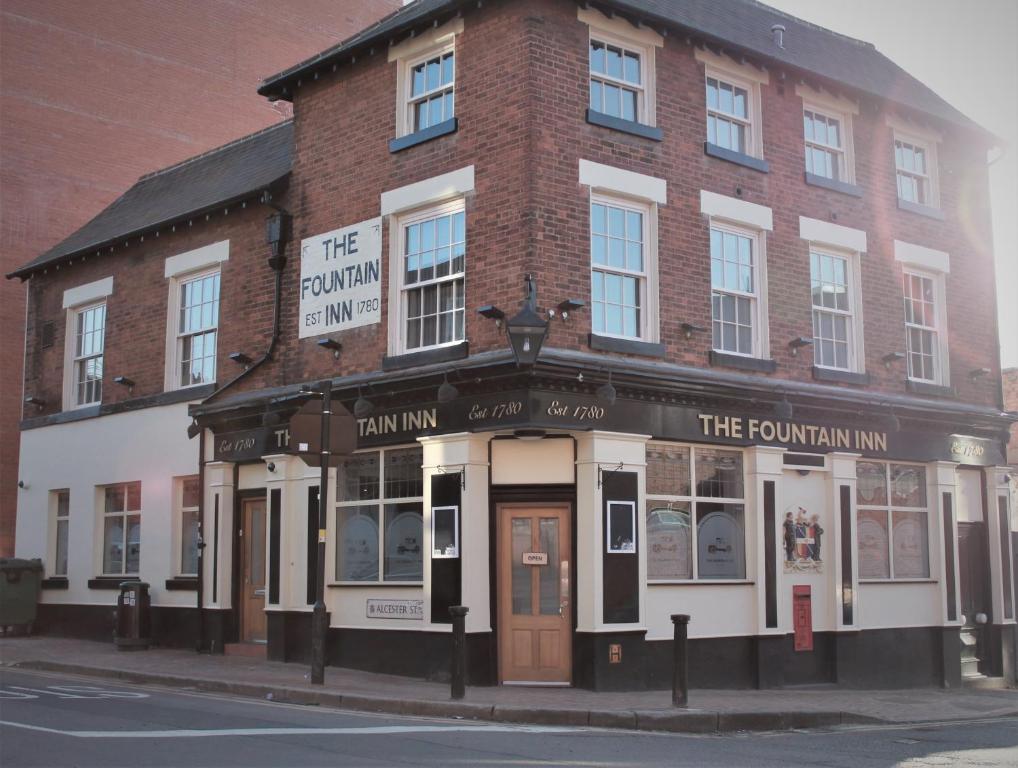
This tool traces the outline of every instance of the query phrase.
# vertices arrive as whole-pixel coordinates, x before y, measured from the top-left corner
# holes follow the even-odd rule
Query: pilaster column
[[[232,607],[232,589],[234,508],[235,485],[234,480],[234,464],[230,462],[208,462],[205,466],[205,487],[203,491],[204,517],[203,540],[206,546],[203,552],[203,595],[204,607],[227,609]]]
[[[829,583],[831,592],[829,604],[835,612],[833,625],[839,630],[856,629],[858,624],[858,561],[856,493],[857,489],[857,475],[856,464],[859,454],[835,452],[829,455],[830,469],[827,485],[828,508],[832,510],[831,529],[825,535],[830,544],[823,559],[832,564],[832,578]]]
[[[746,472],[746,532],[747,576],[756,583],[757,607],[756,626],[758,635],[784,634],[790,630],[791,611],[785,608],[781,593],[781,586],[783,582],[782,529],[780,512],[783,508],[782,499],[783,448],[767,446],[753,446],[745,450]],[[766,523],[767,509],[771,504],[773,498],[771,529],[773,534],[771,552],[767,551],[767,532]],[[774,568],[769,573],[768,556]],[[772,619],[768,627],[768,612]]]
[[[958,559],[956,472],[957,463],[940,461],[927,464],[927,488],[928,498],[931,565],[931,577],[937,578],[940,588],[941,617],[944,626],[958,626],[962,624],[960,612],[960,581]]]

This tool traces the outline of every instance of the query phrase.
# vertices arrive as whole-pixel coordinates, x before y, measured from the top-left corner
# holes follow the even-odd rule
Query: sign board
[[[548,564],[548,553],[544,552],[524,552],[522,555],[522,565],[543,566]]]
[[[299,316],[299,339],[334,333],[381,322],[381,217],[376,218],[303,239],[301,245],[301,262]]]
[[[306,402],[291,419],[289,423],[290,444],[309,466],[321,466],[321,435],[322,403],[320,399],[315,398]],[[330,466],[336,466],[346,457],[352,454],[357,448],[356,419],[338,400],[333,400],[331,406],[332,412],[330,418]]]
[[[383,619],[398,619],[423,621],[423,609],[424,601],[417,599],[367,599],[366,604],[366,618]]]

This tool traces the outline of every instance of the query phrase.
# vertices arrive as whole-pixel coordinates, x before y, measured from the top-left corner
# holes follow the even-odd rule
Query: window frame
[[[769,76],[766,71],[761,71],[747,64],[741,64],[729,58],[699,48],[694,51],[695,58],[704,66],[704,75],[702,83],[704,102],[704,139],[706,143],[725,151],[740,153],[713,143],[709,139],[709,118],[711,111],[707,98],[707,79],[714,79],[745,90],[747,94],[747,117],[744,123],[749,126],[746,148],[740,154],[764,161],[764,153],[761,86],[769,84]],[[729,119],[728,113],[721,113],[724,119]]]
[[[588,237],[591,253],[589,261],[591,309],[591,333],[601,337],[653,343],[658,342],[656,317],[657,313],[657,302],[651,297],[658,292],[651,289],[650,283],[653,274],[656,283],[657,269],[656,226],[657,204],[591,189],[588,210]],[[593,214],[592,209],[595,204],[638,213],[642,216],[642,249],[643,271],[639,272],[607,265],[595,265],[592,256],[593,230]],[[594,316],[593,275],[595,271],[620,275],[624,277],[636,277],[639,281],[639,295],[640,307],[639,334],[635,336],[600,331],[594,328]]]
[[[935,570],[931,511],[933,507],[929,490],[929,473],[926,465],[914,462],[873,459],[859,459],[859,463],[871,463],[884,465],[884,490],[886,497],[886,503],[882,505],[860,503],[857,489],[855,494],[856,512],[856,546],[855,557],[859,563],[862,559],[859,554],[858,525],[858,516],[860,512],[883,512],[887,535],[887,555],[888,577],[863,577],[860,570],[859,583],[935,582]],[[926,515],[926,550],[927,576],[896,576],[894,565],[894,541],[893,518],[894,512],[920,512]],[[891,473],[889,469],[893,466],[917,467],[923,471],[923,482],[922,491],[926,501],[926,507],[912,507],[893,503],[891,485]]]
[[[895,186],[896,196],[899,203],[941,210],[939,183],[939,166],[937,146],[942,138],[936,133],[923,131],[914,126],[888,119],[892,128],[891,161],[895,176]],[[897,159],[897,151],[899,143],[907,144],[914,148],[922,149],[925,153],[926,173],[921,174],[899,167]],[[903,173],[911,177],[925,180],[925,199],[921,201],[908,200],[901,195],[900,177]]]
[[[814,362],[815,367],[833,371],[863,373],[865,369],[865,359],[862,315],[861,280],[861,260],[859,252],[840,249],[810,240],[809,245],[810,271],[810,293],[811,315],[813,324]],[[847,311],[823,307],[818,308],[813,302],[812,289],[813,276],[812,269],[812,258],[814,254],[843,259],[846,264],[846,273],[849,308]],[[817,361],[817,355],[820,351],[816,329],[815,315],[816,311],[832,313],[849,317],[848,366],[844,368],[828,365]]]
[[[331,503],[332,512],[327,523],[333,533],[329,538],[333,542],[331,554],[331,577],[330,586],[345,587],[372,587],[376,586],[413,587],[423,587],[427,560],[424,532],[430,529],[430,522],[425,522],[425,478],[423,466],[423,449],[419,443],[409,443],[355,451],[353,457],[374,454],[378,455],[378,498],[340,501],[339,484],[340,467],[336,469],[336,490]],[[338,555],[341,535],[340,509],[364,507],[374,505],[378,512],[378,574],[375,580],[340,580]],[[385,506],[392,504],[406,504],[419,503],[421,512],[421,552],[422,574],[420,581],[385,580]],[[390,451],[414,449],[421,451],[421,497],[385,497],[385,454]]]
[[[201,524],[200,514],[202,489],[199,484],[198,491],[199,497],[197,506],[184,506],[184,489],[186,481],[199,481],[200,475],[188,475],[173,477],[173,553],[174,571],[177,576],[183,578],[193,578],[199,576],[198,565],[200,560]],[[196,570],[192,572],[183,570],[184,542],[184,519],[186,513],[196,513],[198,526],[196,543],[198,550],[195,556]]]
[[[389,311],[396,319],[398,324],[391,355],[413,354],[455,346],[467,342],[467,279],[469,252],[469,231],[465,197],[456,197],[394,214],[390,228],[390,237],[393,243],[390,280],[393,289],[389,295],[394,298],[396,312],[391,301]],[[457,213],[464,213],[464,251],[462,272],[413,284],[407,286],[404,261],[406,254],[406,235],[408,226],[444,216],[451,216]],[[433,285],[437,286],[461,278],[463,285],[463,337],[431,345],[412,347],[408,346],[407,329],[409,303],[406,298],[408,291]],[[450,271],[452,259],[450,255]]]
[[[455,117],[456,85],[456,54],[454,42],[450,40],[447,44],[436,47],[421,55],[407,60],[403,65],[406,70],[405,85],[406,91],[403,95],[406,113],[404,117],[407,133],[402,135],[410,135],[426,130]],[[439,72],[443,69],[443,62],[447,55],[452,55],[452,79],[450,83],[440,83],[436,88],[424,91],[418,95],[413,95],[413,70],[423,63],[426,67],[427,63],[436,58],[439,60]],[[453,104],[452,115],[444,115],[444,101],[442,119],[423,127],[416,127],[415,110],[417,103],[426,102],[436,95],[445,95],[452,93]]]
[[[812,146],[823,152],[833,153],[837,160],[837,166],[833,169],[837,175],[830,177],[809,168],[810,162],[807,156],[805,160],[805,169],[807,173],[833,181],[851,184],[855,183],[854,165],[851,149],[851,135],[852,127],[850,114],[832,110],[817,103],[804,100],[803,107],[804,120],[807,113],[823,118],[828,124],[832,121],[837,121],[840,127],[841,146],[838,147],[812,139],[807,138],[805,134],[805,123],[803,139],[806,154]]]
[[[652,440],[645,445],[648,451],[657,445],[674,449],[679,448],[688,450],[688,462],[690,491],[689,495],[651,493],[648,489],[644,496],[643,523],[647,525],[651,502],[666,502],[670,510],[672,504],[687,504],[689,509],[690,533],[691,579],[655,579],[650,576],[648,567],[646,581],[648,585],[731,584],[752,584],[750,576],[750,545],[748,531],[750,518],[748,492],[751,486],[748,477],[745,450],[737,446],[685,443],[668,441]],[[742,527],[742,567],[744,575],[740,578],[700,577],[697,504],[739,505],[743,508]],[[742,467],[742,498],[701,496],[696,493],[696,450],[733,452],[740,454]],[[650,556],[651,539],[649,530],[646,535],[647,556]]]
[[[144,506],[142,498],[143,486],[142,481],[125,481],[96,486],[96,509],[99,523],[96,528],[98,565],[96,570],[103,578],[141,576],[141,549],[142,541],[141,530]],[[119,573],[106,570],[105,546],[106,542],[106,521],[114,517],[123,518],[122,559],[122,569]],[[138,515],[138,571],[127,571],[128,559],[129,535],[128,518],[133,515]],[[118,487],[124,488],[124,509],[110,512],[106,510],[106,491]],[[138,509],[129,509],[129,499],[128,488],[133,485],[138,485]]]
[[[168,362],[169,390],[180,390],[214,384],[219,375],[220,335],[222,304],[222,270],[220,265],[216,264],[192,271],[172,276],[171,283],[170,325],[169,330],[172,353]],[[216,301],[217,309],[215,326],[188,333],[180,331],[180,319],[184,294],[184,285],[201,280],[216,275],[219,279]],[[209,333],[214,330],[216,350],[213,359],[213,380],[187,384],[182,383],[181,368],[183,361],[183,347],[185,338]]]
[[[79,366],[90,360],[100,359],[100,368],[104,368],[108,308],[106,298],[90,302],[71,308],[69,312],[70,354],[70,405],[72,409],[84,408],[101,404],[103,395],[103,375],[99,377],[96,388],[98,395],[96,399],[83,402],[79,400],[79,389],[82,383],[79,374]],[[78,340],[81,335],[78,330],[83,317],[88,312],[93,311],[102,307],[103,327],[101,344],[102,348],[100,353],[85,356],[78,353]]]
[[[68,578],[70,559],[70,488],[65,488],[48,490],[49,517],[48,556],[47,563],[52,563],[52,568],[47,568],[47,575],[51,577]],[[64,550],[65,560],[62,571],[59,567],[60,557],[60,539],[61,523],[64,523]],[[61,515],[60,496],[65,496],[67,500],[66,510]]]
[[[947,386],[949,381],[948,344],[946,321],[946,289],[944,273],[907,263],[902,265],[902,274],[901,285],[903,304],[903,319],[905,334],[906,374],[908,380],[922,384],[930,384]],[[925,326],[909,322],[904,312],[904,302],[909,299],[905,295],[905,279],[912,276],[931,281],[934,295],[934,318],[937,326]],[[934,360],[935,376],[931,379],[917,377],[913,375],[912,364],[912,354],[909,331],[912,327],[925,331],[932,331],[935,336],[935,343],[933,347],[935,354]]]
[[[451,88],[454,103],[452,116],[443,119],[447,120],[455,117],[457,96],[456,87],[458,60],[456,37],[463,32],[463,20],[460,16],[439,27],[435,27],[390,48],[388,54],[388,61],[397,63],[396,112],[395,126],[397,138],[411,136],[421,131],[414,129],[413,108],[414,98],[412,94],[413,79],[412,72],[414,67],[436,57],[441,57],[450,52],[453,54],[453,77]],[[440,86],[436,92],[448,90],[451,86]]]
[[[767,359],[762,352],[767,349],[765,324],[766,306],[763,297],[766,292],[766,266],[764,246],[765,238],[762,231],[733,222],[712,217],[709,222],[708,237],[708,250],[709,276],[713,273],[713,255],[710,244],[710,233],[716,229],[721,232],[749,238],[751,242],[751,254],[754,258],[752,263],[755,291],[751,294],[738,290],[720,289],[720,293],[751,299],[753,323],[752,334],[752,353],[746,353],[720,348],[714,345],[713,332],[714,317],[713,310],[713,298],[716,290],[711,276],[710,281],[711,325],[711,349],[719,353],[753,359]]]

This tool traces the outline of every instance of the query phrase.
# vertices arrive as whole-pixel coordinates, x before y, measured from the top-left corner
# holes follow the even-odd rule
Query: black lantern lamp
[[[536,310],[536,282],[531,274],[526,275],[527,293],[523,306],[519,312],[507,321],[506,326],[512,351],[517,365],[531,365],[536,363],[539,352],[548,332],[548,322]]]

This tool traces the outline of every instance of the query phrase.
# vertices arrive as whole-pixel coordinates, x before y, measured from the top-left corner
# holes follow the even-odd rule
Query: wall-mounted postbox
[[[793,585],[793,592],[794,651],[813,651],[813,637],[811,607],[811,587],[807,585]]]

